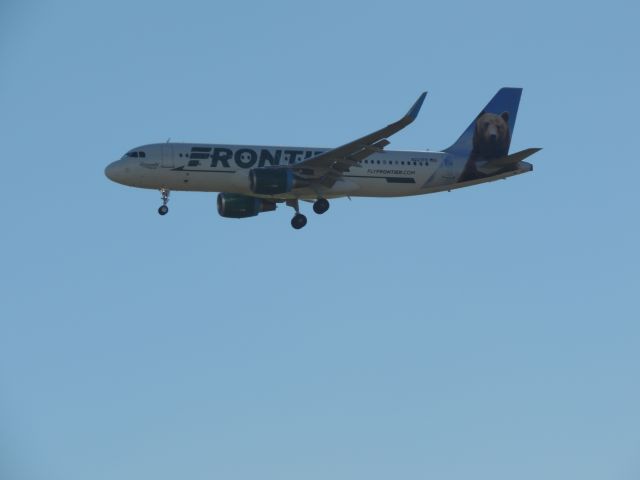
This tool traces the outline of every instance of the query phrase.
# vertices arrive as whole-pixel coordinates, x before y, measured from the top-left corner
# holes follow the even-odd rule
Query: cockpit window
[[[141,158],[145,158],[146,156],[145,152],[144,151],[140,151],[139,153],[139,157]]]
[[[131,151],[126,154],[127,157],[136,158],[146,158],[146,155],[144,151]]]
[[[138,153],[137,151],[133,152],[134,151],[127,153],[127,157],[139,158],[138,157]]]

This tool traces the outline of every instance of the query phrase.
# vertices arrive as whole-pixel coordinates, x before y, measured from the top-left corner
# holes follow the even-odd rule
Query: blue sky
[[[638,3],[614,1],[573,6],[555,2],[315,2],[22,2],[11,0],[0,3],[0,122],[4,187],[0,293],[0,479],[308,479],[397,478],[484,479],[637,478],[640,474],[640,328],[638,324],[639,264],[637,114],[639,108]],[[215,194],[174,193],[167,217],[158,217],[159,193],[112,184],[102,175],[105,165],[136,145],[167,140],[233,143],[335,146],[394,121],[424,89],[430,91],[417,122],[392,138],[392,149],[439,149],[448,146],[501,86],[524,87],[511,149],[544,147],[533,159],[535,172],[497,183],[416,198],[338,200],[322,218],[310,213],[306,229],[291,230],[289,208],[239,222],[220,218],[215,211]]]

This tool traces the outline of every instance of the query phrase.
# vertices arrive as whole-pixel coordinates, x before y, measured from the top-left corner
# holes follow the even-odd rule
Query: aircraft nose
[[[105,176],[111,180],[117,183],[122,183],[123,180],[124,168],[121,161],[116,161],[109,164],[105,169]]]

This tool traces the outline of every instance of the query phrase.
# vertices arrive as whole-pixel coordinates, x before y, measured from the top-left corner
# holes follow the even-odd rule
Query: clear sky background
[[[562,479],[640,479],[639,170],[638,124],[640,80],[638,2],[378,1],[162,2],[0,1],[0,126],[3,201],[0,247],[0,478],[9,480],[204,479]],[[106,180],[103,168],[133,146],[167,140],[204,142],[336,146],[398,119],[424,89],[430,91],[417,122],[392,138],[392,149],[440,149],[449,145],[502,85],[524,87],[512,148],[544,147],[533,159],[535,172],[496,183],[451,192],[411,198],[337,200],[321,218],[305,206],[310,224],[299,232],[290,228],[291,208],[244,220],[222,219],[215,210],[215,194],[174,193],[167,217],[158,216],[159,192],[127,188]]]

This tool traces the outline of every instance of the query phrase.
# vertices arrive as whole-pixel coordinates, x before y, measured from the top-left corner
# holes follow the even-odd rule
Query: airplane
[[[217,197],[217,211],[224,218],[246,218],[274,210],[282,202],[296,211],[290,223],[295,230],[306,226],[307,218],[300,210],[300,200],[312,202],[315,214],[323,214],[330,208],[329,200],[344,197],[393,197],[425,194],[451,190],[506,178],[532,171],[534,166],[524,160],[541,149],[532,147],[509,155],[509,148],[522,92],[522,88],[501,88],[453,145],[441,151],[398,151],[384,150],[391,142],[387,139],[416,120],[427,93],[422,93],[407,113],[399,120],[363,137],[333,149],[309,147],[265,146],[166,142],[146,145],[131,149],[122,158],[106,166],[105,175],[112,181],[128,186],[160,190],[162,203],[158,210],[159,215],[167,214],[170,191],[220,192]]]

